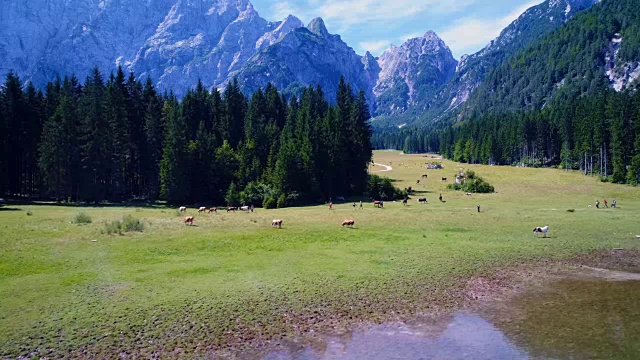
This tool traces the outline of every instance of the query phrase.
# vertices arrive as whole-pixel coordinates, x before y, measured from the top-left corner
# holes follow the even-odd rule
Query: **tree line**
[[[340,79],[335,104],[329,104],[320,87],[307,87],[299,98],[287,99],[271,84],[246,97],[235,80],[230,82],[223,91],[207,90],[200,82],[180,100],[171,93],[159,94],[151,80],[142,81],[119,68],[106,79],[96,68],[82,84],[74,75],[50,82],[42,92],[29,83],[25,86],[14,73],[9,73],[0,91],[0,194],[11,197],[46,198],[78,202],[127,201],[135,200],[150,201],[161,199],[173,203],[251,204],[271,207],[320,201],[337,196],[361,195],[367,190],[367,168],[372,158],[368,108],[364,92],[354,93],[350,85]]]
[[[558,100],[541,110],[533,111],[494,113],[473,117],[456,124],[436,125],[429,128],[393,130],[373,134],[374,147],[403,149],[406,153],[438,152],[447,158],[460,162],[502,165],[547,166],[556,166],[566,169],[581,170],[587,175],[596,175],[616,183],[640,184],[640,92],[598,91],[595,95]]]

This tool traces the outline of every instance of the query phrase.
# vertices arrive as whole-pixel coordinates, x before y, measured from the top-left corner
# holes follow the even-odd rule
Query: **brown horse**
[[[419,198],[418,201],[419,203],[423,203],[426,204],[427,202],[427,198]]]
[[[237,207],[227,207],[227,212],[236,211],[238,210]]]
[[[422,178],[427,179],[428,178],[428,174],[424,174],[423,176],[422,174]]]
[[[194,217],[192,216],[188,216],[184,218],[184,221],[185,225],[194,225]]]
[[[378,208],[382,208],[384,207],[384,203],[381,201],[374,201],[374,207]]]
[[[406,206],[407,206],[408,200],[405,198],[403,201],[403,205]]]
[[[342,227],[347,226],[353,228],[353,227],[355,224],[355,220],[344,220],[342,224]]]
[[[208,212],[211,213],[217,213],[217,208],[215,207],[213,207],[209,209]]]

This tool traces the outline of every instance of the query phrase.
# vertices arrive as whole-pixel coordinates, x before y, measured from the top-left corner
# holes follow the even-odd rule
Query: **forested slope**
[[[107,79],[96,69],[82,85],[74,76],[49,83],[44,93],[29,85],[25,89],[17,76],[10,72],[0,91],[0,196],[59,199],[90,202],[163,199],[173,203],[246,204],[279,206],[320,201],[335,196],[362,195],[367,187],[367,168],[371,158],[369,112],[364,92],[354,94],[351,87],[341,79],[337,87],[336,105],[329,105],[321,88],[305,88],[300,99],[287,99],[272,85],[257,90],[250,98],[243,95],[237,82],[231,82],[222,93],[207,91],[200,82],[179,101],[172,93],[159,95],[149,79],[144,85],[132,74],[126,77],[121,68]]]

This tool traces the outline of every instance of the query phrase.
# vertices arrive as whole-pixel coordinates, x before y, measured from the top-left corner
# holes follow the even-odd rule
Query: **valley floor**
[[[176,208],[81,208],[53,206],[22,206],[0,208],[0,356],[75,357],[186,357],[268,346],[293,336],[308,336],[326,329],[345,331],[359,321],[382,321],[420,312],[458,307],[465,298],[461,294],[469,279],[506,268],[545,261],[555,263],[615,249],[625,249],[634,258],[640,248],[638,217],[640,210],[640,188],[600,183],[597,179],[559,170],[462,165],[444,160],[444,170],[426,170],[424,164],[435,159],[425,155],[402,155],[395,151],[376,152],[372,172],[392,168],[378,175],[394,178],[398,188],[412,187],[418,192],[406,208],[400,203],[385,203],[384,209],[376,209],[370,203],[354,211],[351,202],[335,205],[333,211],[325,206],[239,213],[199,214],[192,208],[196,226],[185,226]],[[466,196],[446,189],[442,176],[452,180],[462,167],[471,168],[497,188],[495,194]],[[125,215],[144,220],[145,232],[116,236],[101,233],[106,223]],[[588,206],[602,200],[617,200],[619,209],[596,209]],[[82,210],[93,218],[92,224],[76,225],[70,221]],[[549,224],[550,238],[535,238],[532,228]],[[271,229],[271,219],[284,219],[284,229]],[[357,220],[354,229],[340,228],[346,218]],[[426,197],[429,204],[417,204],[417,197]]]

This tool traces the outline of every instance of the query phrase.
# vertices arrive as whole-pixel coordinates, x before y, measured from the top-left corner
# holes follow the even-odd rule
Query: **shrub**
[[[32,216],[33,215],[32,210],[31,212],[30,210],[26,212],[27,217],[28,216]]]
[[[273,197],[275,192],[269,185],[261,182],[250,182],[240,194],[240,202],[245,205],[252,204],[265,207],[264,202],[266,198]]]
[[[281,194],[278,198],[277,203],[277,208],[283,208],[287,206],[287,197],[285,194]]]
[[[110,222],[106,223],[101,233],[105,233],[109,235],[118,234],[122,235],[122,223],[118,220],[117,220]]]
[[[236,206],[236,207],[240,205],[240,192],[234,182],[232,182],[229,187],[225,196],[225,200],[226,200],[228,206]]]
[[[479,176],[472,170],[468,170],[465,174],[465,179],[462,183],[458,184],[451,184],[447,187],[452,190],[469,192],[470,193],[491,193],[495,192],[495,188],[484,180],[483,178]]]
[[[391,180],[387,178],[382,178],[376,175],[370,175],[368,185],[368,196],[373,199],[377,200],[390,201],[404,199],[408,196],[408,192],[406,190],[404,191],[394,187]]]
[[[92,223],[92,219],[88,214],[84,212],[81,212],[76,214],[73,220],[73,223],[78,224],[88,224]]]
[[[117,220],[106,223],[101,233],[105,233],[109,235],[118,234],[122,235],[127,232],[144,232],[144,224],[138,219],[130,215],[125,215],[122,220]]]
[[[265,198],[263,202],[263,207],[266,209],[275,209],[277,206],[277,201],[275,197],[271,196],[272,197]]]
[[[122,224],[122,228],[124,232],[143,232],[144,230],[144,224],[138,219],[130,215],[126,215],[123,219]]]

